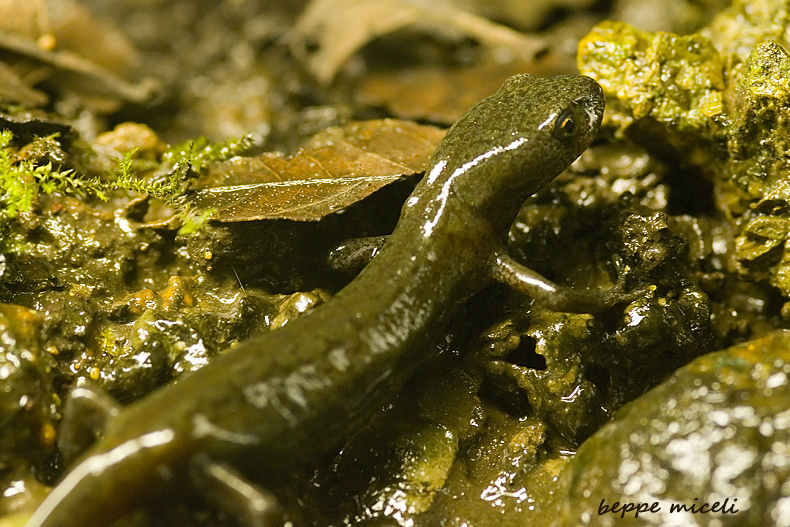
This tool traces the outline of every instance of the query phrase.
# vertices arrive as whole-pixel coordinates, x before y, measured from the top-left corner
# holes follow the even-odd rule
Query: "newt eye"
[[[554,133],[555,138],[563,142],[567,142],[573,138],[576,127],[573,111],[570,109],[565,109],[559,116],[555,122]]]

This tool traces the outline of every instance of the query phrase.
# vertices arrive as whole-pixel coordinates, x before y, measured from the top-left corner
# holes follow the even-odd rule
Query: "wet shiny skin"
[[[426,175],[403,207],[400,221],[380,254],[345,288],[325,305],[273,332],[245,342],[198,371],[160,389],[124,410],[110,423],[103,439],[93,447],[44,501],[26,526],[31,527],[104,526],[139,506],[146,497],[189,480],[189,466],[197,456],[219,461],[254,475],[261,483],[298,463],[337,447],[355,426],[383,404],[421,364],[455,308],[475,292],[501,276],[520,278],[519,274],[494,270],[501,264],[505,235],[523,201],[558,175],[589,145],[597,131],[605,103],[599,85],[585,76],[567,76],[543,79],[524,74],[509,78],[499,91],[474,106],[452,127],[434,152]]]

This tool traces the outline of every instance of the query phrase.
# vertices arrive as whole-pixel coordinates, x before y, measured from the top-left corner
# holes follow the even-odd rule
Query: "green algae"
[[[788,52],[779,41],[759,41],[763,38],[779,38],[778,27],[784,18],[775,12],[780,6],[766,1],[746,10],[741,1],[716,17],[709,27],[689,36],[642,32],[620,22],[601,22],[579,45],[579,69],[600,81],[612,103],[609,120],[623,131],[632,125],[637,132],[628,134],[635,141],[642,142],[658,135],[672,153],[659,153],[653,143],[652,149],[659,155],[674,155],[682,163],[697,167],[702,175],[713,182],[716,208],[736,226],[735,254],[742,274],[758,281],[766,281],[780,290],[785,297],[790,296],[790,272],[784,244],[787,238],[790,189],[789,184],[787,110],[790,105]],[[742,52],[753,42],[748,54]]]
[[[624,408],[580,448],[575,459],[568,464],[562,478],[564,488],[552,526],[657,526],[679,521],[688,526],[717,525],[761,526],[781,525],[788,475],[788,420],[787,401],[790,394],[786,380],[790,369],[790,338],[786,330],[701,357],[676,372],[670,379]],[[608,513],[598,514],[603,499],[607,503],[659,503],[653,511],[636,516],[634,511],[624,515]],[[725,511],[694,514],[683,510],[671,512],[671,504],[721,503],[726,499],[729,504]]]
[[[649,117],[679,130],[698,129],[706,126],[723,113],[724,65],[721,57],[709,39],[699,35],[682,36],[664,32],[651,33],[640,31],[622,22],[606,21],[596,26],[579,44],[579,68],[581,73],[592,76],[602,85],[606,94],[630,111],[628,117],[621,115],[618,120],[625,124],[630,120]]]

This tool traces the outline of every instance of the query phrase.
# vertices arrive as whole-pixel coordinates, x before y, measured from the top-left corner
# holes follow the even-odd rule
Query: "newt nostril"
[[[547,364],[544,356],[536,352],[537,341],[534,337],[525,336],[521,338],[519,346],[506,354],[503,358],[504,361],[518,366],[530,368],[536,370],[543,371],[547,369]]]

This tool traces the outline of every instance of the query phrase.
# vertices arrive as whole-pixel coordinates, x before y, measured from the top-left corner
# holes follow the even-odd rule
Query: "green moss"
[[[169,167],[164,176],[152,179],[144,179],[137,177],[134,168],[134,160],[135,150],[126,153],[117,168],[114,180],[110,183],[112,188],[147,194],[160,200],[173,209],[182,225],[179,234],[183,235],[192,234],[200,230],[213,213],[213,209],[208,209],[197,215],[191,214],[192,207],[186,196],[186,192],[192,179],[211,163],[224,161],[248,151],[256,145],[254,136],[246,135],[239,139],[235,138],[216,143],[210,143],[204,136],[173,146],[164,153],[162,160],[162,167]]]
[[[247,152],[256,146],[257,142],[255,136],[248,134],[238,138],[233,138],[212,144],[204,136],[170,147],[163,157],[163,163],[176,166],[184,162],[188,162],[193,171],[199,172],[210,163],[223,161]]]
[[[20,252],[27,246],[26,241],[18,239],[10,231],[11,222],[22,213],[30,212],[33,208],[39,193],[49,194],[58,193],[76,196],[92,195],[103,200],[107,199],[107,186],[97,178],[81,178],[72,170],[59,170],[50,163],[44,164],[37,164],[32,160],[20,157],[12,149],[13,134],[8,130],[1,130],[0,135],[0,252]]]
[[[72,170],[62,170],[50,162],[38,165],[34,160],[23,158],[12,149],[13,134],[5,129],[0,134],[0,233],[3,239],[1,251],[17,251],[24,250],[24,243],[14,243],[9,233],[9,222],[23,213],[33,211],[37,196],[41,193],[50,195],[55,193],[82,198],[94,197],[106,201],[113,191],[125,191],[150,195],[176,211],[176,215],[182,224],[179,234],[190,234],[198,231],[211,215],[212,211],[208,210],[198,215],[193,215],[186,194],[191,179],[210,163],[222,161],[250,150],[256,144],[252,135],[217,143],[209,143],[205,137],[174,146],[163,155],[161,164],[154,164],[153,168],[164,174],[150,178],[140,177],[139,171],[152,169],[150,160],[143,162],[135,159],[136,150],[128,151],[118,164],[114,174],[110,178],[86,177]]]
[[[45,165],[36,165],[32,160],[18,159],[10,152],[10,146],[13,136],[9,130],[2,130],[0,136],[0,223],[16,217],[21,213],[31,211],[36,197],[40,192],[47,194],[60,193],[79,196],[91,194],[103,200],[107,199],[105,192],[107,188],[97,179],[80,178],[71,170],[61,171],[54,168],[50,162]]]
[[[114,180],[110,183],[115,189],[125,190],[148,195],[161,200],[167,205],[184,214],[189,210],[184,194],[190,165],[188,161],[179,160],[170,172],[163,177],[148,180],[137,177],[133,168],[133,157],[137,150],[131,150],[125,154],[116,171]]]

